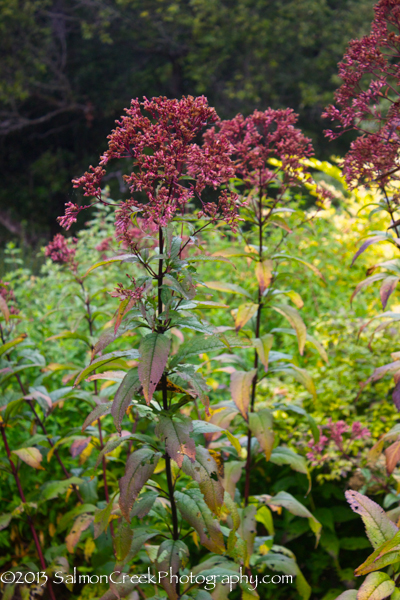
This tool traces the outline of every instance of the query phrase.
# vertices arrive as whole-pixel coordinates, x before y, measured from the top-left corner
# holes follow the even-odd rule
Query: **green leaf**
[[[357,600],[357,595],[358,591],[356,590],[346,590],[346,591],[339,595],[335,600]]]
[[[176,504],[182,516],[198,533],[202,545],[215,554],[222,554],[225,550],[222,534],[219,523],[213,516],[210,510],[204,500],[200,490],[196,489],[187,489],[183,491],[175,491],[175,498]]]
[[[132,509],[130,514],[131,518],[135,516],[139,518],[142,518],[148,514],[158,496],[158,493],[154,491],[147,491],[142,493],[139,497],[135,502]]]
[[[77,519],[76,519],[70,532],[67,536],[65,542],[66,542],[67,550],[71,553],[73,553],[75,547],[79,541],[82,533],[90,526],[94,519],[94,516],[86,513],[79,515]]]
[[[249,428],[251,432],[257,439],[261,447],[265,454],[267,460],[270,459],[275,437],[273,430],[273,417],[271,411],[268,409],[262,409],[258,411],[249,413]]]
[[[267,497],[267,503],[271,506],[280,506],[286,508],[291,514],[308,519],[310,527],[316,536],[317,542],[319,541],[321,533],[322,526],[320,523],[308,509],[290,494],[286,492],[281,491],[274,496]]]
[[[107,505],[104,509],[100,509],[96,508],[94,515],[94,539],[97,539],[107,528],[110,521],[111,512],[112,512],[114,504],[114,497]]]
[[[130,522],[130,511],[141,489],[153,473],[161,456],[161,453],[156,453],[152,450],[148,448],[142,448],[130,454],[125,466],[125,475],[119,480],[120,494],[119,504],[122,513],[128,522]]]
[[[289,322],[296,332],[297,337],[298,341],[298,345],[300,354],[303,355],[306,338],[307,334],[306,327],[298,311],[294,308],[290,306],[286,305],[282,305],[278,306],[272,306],[271,308],[285,317]]]
[[[278,254],[271,257],[274,259],[279,259],[294,260],[302,264],[308,268],[316,275],[320,278],[323,279],[322,273],[319,270],[319,269],[312,264],[306,261],[294,256],[283,254]]]
[[[116,393],[112,404],[111,411],[115,427],[119,433],[121,430],[121,425],[127,409],[132,401],[133,397],[141,388],[141,382],[140,384],[137,368],[128,371],[123,380]]]
[[[95,360],[89,365],[79,373],[73,385],[76,386],[82,381],[91,373],[95,370],[119,358],[139,359],[139,351],[132,349],[128,350],[122,351],[116,351],[102,356]]]
[[[382,600],[391,595],[395,588],[395,584],[386,573],[378,572],[369,574],[359,589],[357,596],[357,600]]]
[[[89,346],[91,345],[88,337],[82,334],[75,332],[69,331],[65,331],[58,334],[52,336],[46,339],[45,341],[52,341],[60,339],[68,339],[79,340],[84,342]]]
[[[139,527],[134,529],[133,534],[133,538],[131,544],[130,550],[128,554],[125,558],[125,563],[128,563],[143,547],[146,542],[160,533],[159,531],[155,530],[148,527]]]
[[[120,561],[124,560],[130,551],[134,533],[129,523],[121,519],[118,526],[114,539],[114,542],[117,560]]]
[[[40,470],[44,470],[40,463],[41,463],[43,456],[37,448],[33,447],[26,448],[22,448],[18,450],[13,450],[12,453],[16,454],[21,460],[30,466],[36,469]]]
[[[7,324],[9,323],[10,316],[10,312],[9,311],[8,306],[3,296],[0,296],[0,311],[2,314]]]
[[[242,347],[250,347],[250,341],[234,336],[226,336],[222,339],[216,335],[207,337],[201,336],[196,336],[181,345],[176,355],[171,359],[170,364],[171,368],[175,367],[176,365],[193,356],[197,356],[202,353],[208,353],[227,348],[227,343],[231,348]]]
[[[0,346],[0,356],[7,354],[9,350],[10,350],[25,340],[27,336],[27,334],[21,334],[12,340]]]
[[[364,563],[357,568],[355,572],[356,575],[365,575],[376,570],[385,568],[387,566],[399,562],[400,544],[400,532],[397,532],[392,539],[379,546],[367,559]]]
[[[256,522],[255,518],[256,512],[256,506],[252,505],[249,505],[244,508],[238,508],[238,511],[240,519],[240,524],[237,531],[240,537],[246,544],[247,553],[247,557],[250,557],[252,555],[253,551],[254,542],[256,534]]]
[[[262,563],[272,570],[275,571],[294,576],[297,590],[302,599],[303,600],[309,600],[311,593],[311,588],[305,579],[294,558],[285,554],[278,552],[269,552],[267,555],[262,557]]]
[[[86,272],[84,276],[84,278],[91,272],[101,266],[117,262],[126,261],[133,262],[137,262],[138,259],[133,255],[131,254],[124,254],[122,255],[114,256],[114,257],[98,262],[91,266]]]
[[[171,576],[175,576],[181,567],[182,563],[189,555],[189,551],[185,543],[180,540],[164,540],[158,550],[156,565],[156,572],[162,576],[161,584],[167,593],[169,600],[177,600],[178,596],[176,586]]]
[[[230,383],[230,391],[234,402],[245,420],[248,421],[248,409],[250,402],[251,393],[253,381],[258,369],[253,369],[247,372],[243,371],[236,371],[231,374]]]
[[[269,535],[274,536],[274,530],[273,519],[271,511],[265,506],[261,506],[257,511],[255,518],[257,522],[262,523],[266,529]]]
[[[59,481],[53,481],[46,484],[41,491],[41,495],[40,500],[45,501],[56,498],[60,495],[65,494],[70,487],[70,486],[75,485],[79,486],[83,481],[83,480],[77,477],[71,477],[65,480]]]
[[[155,390],[163,374],[168,358],[171,344],[171,340],[163,334],[157,333],[152,333],[141,339],[140,350],[140,362],[138,368],[139,379],[143,387],[143,393],[147,403],[149,405]]]
[[[260,361],[263,365],[266,372],[268,371],[268,366],[269,354],[273,344],[273,339],[274,339],[272,334],[265,334],[260,338],[256,338],[253,342],[254,348],[255,346]]]
[[[269,259],[264,260],[256,263],[255,272],[257,280],[259,285],[260,293],[263,294],[265,290],[269,287],[272,279],[273,269],[273,261]]]
[[[12,513],[4,513],[0,515],[0,531],[6,529],[8,526],[12,518]]]
[[[198,482],[198,483],[207,505],[214,514],[219,515],[224,499],[224,489],[219,478],[217,463],[213,457],[207,449],[201,446],[196,446],[196,458],[193,463],[185,455],[182,465],[182,471]]]
[[[389,541],[394,537],[398,530],[397,526],[389,519],[381,507],[366,496],[356,491],[348,490],[345,493],[346,498],[352,510],[361,516],[365,526],[367,535],[373,547],[376,548],[384,543]]]
[[[235,321],[235,326],[236,332],[243,328],[246,323],[257,313],[259,305],[252,303],[246,303],[239,306],[236,314]]]
[[[206,287],[217,291],[242,295],[252,298],[251,294],[241,287],[239,285],[222,282],[216,281],[208,281],[204,283]]]
[[[309,483],[309,490],[311,487],[311,480],[306,461],[304,457],[297,454],[292,450],[286,447],[279,446],[273,450],[271,454],[270,461],[275,464],[282,465],[289,465],[292,469],[296,471],[304,474],[307,476]]]
[[[156,428],[156,434],[161,440],[165,442],[167,454],[175,461],[181,469],[183,462],[185,454],[193,463],[196,455],[196,450],[194,440],[189,437],[192,430],[192,424],[190,418],[178,413],[172,417],[164,415],[159,415],[159,422]]]
[[[112,402],[108,402],[103,404],[97,405],[89,414],[86,418],[82,426],[82,432],[92,423],[97,420],[101,417],[105,415],[110,414],[112,405]]]

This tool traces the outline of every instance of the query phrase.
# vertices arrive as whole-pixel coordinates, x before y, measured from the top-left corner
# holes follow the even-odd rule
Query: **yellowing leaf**
[[[33,447],[27,447],[12,451],[15,454],[24,462],[35,469],[44,470],[40,463],[41,463],[43,456],[37,448]]]
[[[235,319],[235,328],[237,332],[257,313],[258,308],[258,304],[250,303],[245,303],[247,304],[240,305],[237,311]]]
[[[196,448],[196,459],[192,464],[187,457],[184,457],[182,468],[183,471],[199,483],[199,486],[207,505],[214,514],[219,515],[224,498],[224,490],[220,481],[218,465],[208,449],[198,445]]]
[[[244,419],[248,420],[248,409],[250,401],[251,391],[253,380],[258,369],[253,369],[249,372],[241,371],[237,371],[231,375],[230,388],[233,401],[238,408]]]
[[[286,305],[281,305],[271,307],[277,312],[284,316],[289,322],[295,331],[297,336],[298,342],[299,351],[302,356],[303,353],[307,334],[306,327],[300,315],[296,309],[290,306]]]
[[[227,428],[224,432],[233,446],[236,450],[238,454],[239,458],[241,455],[241,446],[239,441],[237,437],[235,437]]]
[[[272,279],[273,267],[273,260],[267,259],[263,261],[257,262],[255,272],[258,282],[261,294],[268,288],[270,284]]]
[[[273,419],[271,411],[268,409],[263,409],[256,412],[249,412],[249,428],[251,432],[257,439],[265,454],[267,460],[271,459],[270,458],[274,442],[275,436],[273,429]]]
[[[0,295],[0,311],[3,315],[6,322],[7,324],[9,321],[10,315],[9,311],[8,306],[4,298]]]
[[[273,334],[266,334],[260,338],[256,338],[254,341],[254,345],[255,347],[260,361],[263,365],[266,371],[268,371],[268,367],[269,353],[272,347],[273,343]]]
[[[398,531],[397,527],[387,516],[380,506],[366,496],[354,490],[347,490],[345,493],[346,498],[352,510],[361,516],[365,526],[368,538],[375,549],[386,542],[390,541]]]
[[[252,296],[244,289],[238,285],[217,281],[208,281],[203,284],[208,288],[218,291],[222,292],[233,293],[250,297]]]
[[[361,586],[357,594],[357,600],[382,600],[391,595],[395,588],[395,584],[386,573],[379,572],[369,574]]]
[[[90,525],[94,521],[94,516],[90,514],[81,514],[76,519],[70,532],[66,538],[66,542],[67,550],[71,553],[73,553],[75,547],[79,541],[81,535]]]

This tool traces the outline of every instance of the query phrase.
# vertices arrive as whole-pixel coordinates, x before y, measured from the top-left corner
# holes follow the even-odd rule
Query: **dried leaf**
[[[400,440],[390,445],[385,451],[386,462],[386,466],[388,475],[392,475],[391,474],[400,460]]]
[[[10,314],[7,303],[6,302],[4,298],[0,295],[0,311],[3,315],[6,322],[7,323],[8,323],[10,318]]]
[[[167,362],[171,344],[171,340],[163,334],[157,333],[151,333],[142,339],[139,350],[141,360],[138,367],[138,372],[140,381],[143,387],[143,393],[147,403],[149,405],[155,390],[163,374]]]
[[[248,418],[248,409],[250,401],[252,385],[257,369],[253,369],[247,372],[243,371],[237,371],[231,374],[230,389],[233,401],[246,421]]]

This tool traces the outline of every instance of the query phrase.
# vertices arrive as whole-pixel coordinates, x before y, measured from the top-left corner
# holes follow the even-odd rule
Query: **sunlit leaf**
[[[248,410],[250,402],[252,383],[257,371],[256,369],[247,372],[243,371],[237,371],[231,374],[230,389],[233,401],[238,408],[244,419],[248,420]]]
[[[378,572],[369,574],[358,591],[357,600],[382,600],[391,595],[395,588],[395,584],[386,573]]]
[[[252,298],[251,294],[245,290],[245,289],[238,285],[224,282],[216,281],[208,281],[203,283],[207,288],[222,292],[228,293],[232,293],[246,296]]]
[[[37,448],[33,447],[26,448],[22,448],[18,450],[11,451],[18,456],[21,460],[30,466],[36,469],[41,470],[45,470],[40,464],[43,458],[42,454],[40,452]]]
[[[239,306],[236,314],[235,321],[235,328],[237,332],[244,327],[245,324],[257,313],[258,309],[258,304],[251,303],[247,303]]]
[[[397,526],[390,520],[380,506],[366,496],[354,490],[347,490],[345,493],[346,498],[349,503],[352,510],[360,515],[365,525],[367,535],[373,547],[375,548],[392,539],[398,530]]]
[[[296,332],[298,343],[299,351],[302,356],[307,334],[306,327],[300,315],[296,309],[290,306],[286,305],[281,305],[279,306],[271,306],[274,310],[284,316],[289,322]]]

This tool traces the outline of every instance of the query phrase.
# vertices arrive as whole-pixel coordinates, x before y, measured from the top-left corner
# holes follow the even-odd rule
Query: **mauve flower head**
[[[368,428],[362,426],[362,425],[359,421],[355,421],[352,425],[351,437],[354,439],[362,439],[366,437],[370,437],[371,434]]]
[[[239,114],[231,120],[221,121],[217,123],[218,131],[214,127],[205,134],[206,144],[212,147],[217,141],[226,140],[233,146],[234,150],[232,157],[235,161],[236,175],[242,179],[248,188],[252,188],[256,190],[265,189],[273,181],[285,186],[296,185],[301,182],[313,180],[302,160],[314,155],[311,140],[305,136],[295,125],[298,117],[292,109],[276,110],[270,108],[265,111],[256,110],[246,118]],[[271,159],[280,162],[281,166],[271,164]],[[277,174],[278,170],[283,175],[283,179],[279,180]],[[320,189],[321,195],[325,195]]]
[[[346,131],[355,130],[362,134],[352,143],[343,163],[343,171],[349,186],[354,187],[358,184],[369,183],[377,179],[382,186],[390,182],[400,168],[399,158],[400,142],[399,132],[400,126],[400,68],[399,64],[400,50],[400,3],[396,0],[380,0],[375,7],[375,14],[370,34],[359,40],[352,40],[339,67],[339,75],[343,83],[335,94],[335,104],[327,107],[324,116],[338,122],[336,129],[324,132],[329,138],[334,139]]]
[[[62,234],[56,234],[53,239],[48,245],[45,249],[45,256],[50,258],[54,262],[58,264],[72,264],[76,253],[76,249],[75,244],[77,241],[75,237],[72,241],[73,245],[72,247],[69,242]]]
[[[216,208],[203,203],[201,195],[207,185],[215,189],[234,175],[234,166],[229,156],[232,149],[229,143],[223,139],[204,149],[196,143],[207,125],[216,122],[218,118],[214,109],[209,106],[204,96],[195,98],[188,96],[179,100],[162,97],[142,100],[134,99],[109,136],[108,150],[102,155],[99,165],[73,181],[75,187],[83,187],[84,195],[94,198],[95,203],[102,202],[101,182],[110,161],[129,158],[132,162],[131,172],[123,176],[131,194],[128,200],[119,204],[116,216],[118,237],[128,243],[132,216],[139,211],[145,222],[165,226],[172,220],[177,212],[183,212],[187,204],[195,199],[202,203],[202,214],[214,218],[222,218],[233,224],[237,216],[236,196],[228,200],[225,193],[221,198],[221,206],[217,200]],[[67,228],[76,218],[78,207],[70,203],[67,207],[67,214],[59,220]]]

